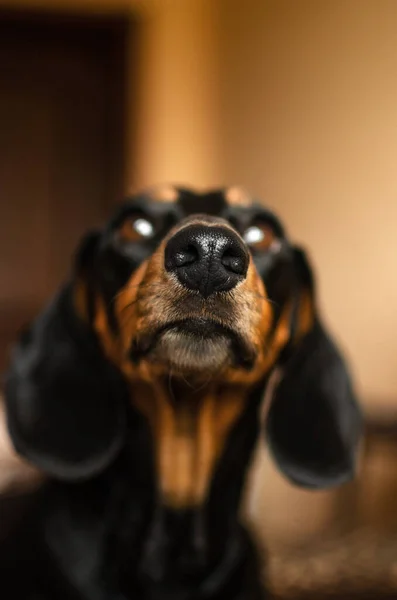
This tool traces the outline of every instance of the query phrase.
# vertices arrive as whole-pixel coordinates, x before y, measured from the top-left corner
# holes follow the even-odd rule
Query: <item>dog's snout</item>
[[[238,283],[246,277],[249,263],[249,253],[243,241],[232,229],[222,226],[209,226],[202,224],[195,224],[186,227],[175,234],[168,242],[165,249],[165,267],[167,271],[175,273],[181,283],[187,288],[197,291],[206,298],[215,292],[228,291],[235,287]]]

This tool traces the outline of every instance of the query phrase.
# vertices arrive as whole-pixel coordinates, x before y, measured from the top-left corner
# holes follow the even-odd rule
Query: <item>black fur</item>
[[[334,344],[320,323],[316,322],[313,329],[300,343],[283,366],[284,374],[274,394],[272,403],[266,420],[266,435],[270,448],[278,466],[294,483],[311,488],[325,488],[343,483],[349,480],[354,475],[356,446],[360,433],[360,417],[354,398],[346,368]]]
[[[361,417],[345,362],[335,344],[317,317],[311,331],[297,344],[287,346],[279,362],[284,375],[275,391],[267,418],[265,432],[271,452],[280,470],[293,482],[303,487],[323,489],[344,483],[354,476],[356,451],[361,431]],[[296,247],[293,251],[295,288],[295,317],[299,308],[301,290],[308,293],[313,297],[315,293],[313,275],[304,252]],[[297,325],[291,322],[292,336]]]
[[[115,457],[123,444],[125,424],[125,410],[127,394],[126,384],[113,366],[103,356],[92,332],[75,314],[70,297],[70,288],[66,288],[34,323],[30,331],[25,334],[14,352],[11,368],[6,379],[5,394],[9,430],[17,451],[48,473],[57,477],[71,480],[89,477],[105,468]]]
[[[244,481],[256,441],[260,437],[259,408],[267,383],[267,377],[254,389],[228,439],[212,481],[207,500],[197,510],[171,511],[158,503],[152,443],[146,420],[129,406],[127,384],[117,370],[105,359],[94,334],[76,315],[72,307],[70,286],[66,286],[18,343],[13,357],[5,389],[9,429],[17,451],[52,476],[32,503],[32,507],[18,528],[0,546],[0,578],[2,589],[10,589],[9,599],[35,600],[259,600],[265,596],[261,584],[261,568],[252,541],[240,521],[239,508]],[[284,375],[274,395],[266,426],[266,437],[279,468],[294,482],[309,487],[328,487],[352,477],[360,420],[344,362],[319,321],[297,346],[291,343],[279,359]],[[202,198],[184,189],[178,206],[161,202],[156,208],[146,206],[144,196],[130,200],[105,230],[90,237],[78,255],[78,272],[89,283],[87,291],[100,290],[111,310],[111,300],[141,261],[152,253],[159,240],[177,220],[203,208]],[[297,309],[303,293],[312,292],[312,275],[303,253],[291,246],[275,216],[257,206],[251,209],[228,208],[221,193],[212,192],[204,198],[209,211],[225,218],[239,231],[254,217],[271,220],[282,244],[278,255],[257,253],[253,256],[271,299],[280,307],[291,298]],[[121,248],[114,236],[114,226],[128,214],[154,211],[159,233],[156,239]],[[275,322],[281,312],[275,311]]]

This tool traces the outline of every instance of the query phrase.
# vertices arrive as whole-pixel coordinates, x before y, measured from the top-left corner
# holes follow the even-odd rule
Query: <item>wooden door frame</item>
[[[96,32],[109,44],[109,53],[108,57],[112,66],[112,83],[114,94],[112,123],[111,148],[109,153],[112,163],[110,167],[115,180],[113,187],[115,197],[110,206],[104,208],[110,211],[116,201],[121,201],[125,193],[125,186],[127,171],[128,152],[129,114],[128,106],[130,45],[137,29],[137,21],[132,13],[115,13],[98,14],[88,11],[54,11],[46,9],[39,9],[4,8],[0,7],[0,22],[9,26],[25,27],[52,27],[81,33],[85,31]]]
[[[56,13],[47,11],[3,10],[0,6],[0,23],[10,27],[12,35],[12,26],[19,29],[25,25],[27,29],[36,27],[55,27],[66,32],[79,31],[79,35],[86,31],[95,31],[104,38],[105,54],[105,60],[109,59],[112,71],[112,98],[111,102],[113,115],[109,119],[111,128],[109,156],[109,174],[114,181],[110,181],[111,191],[106,196],[105,205],[100,205],[105,215],[112,212],[116,203],[122,200],[125,193],[125,187],[127,168],[128,132],[129,134],[127,96],[129,88],[129,59],[130,39],[135,23],[132,15],[103,15],[75,13]],[[17,306],[9,307],[9,313],[3,314],[0,326],[2,336],[6,339],[14,339],[19,329],[31,320],[42,306],[32,306],[30,313],[24,316],[24,323],[19,323],[19,310]]]

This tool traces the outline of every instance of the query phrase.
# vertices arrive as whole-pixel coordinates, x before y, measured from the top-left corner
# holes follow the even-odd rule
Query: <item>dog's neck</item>
[[[164,377],[133,386],[131,400],[133,405],[147,418],[151,433],[154,451],[159,495],[164,504],[173,510],[182,510],[202,506],[210,493],[211,482],[217,466],[225,449],[229,435],[241,417],[249,402],[250,389],[240,386],[215,383],[192,384],[182,380]]]
[[[219,570],[232,569],[235,562],[241,559],[241,541],[245,536],[239,520],[239,508],[245,479],[259,431],[259,407],[263,395],[264,383],[254,389],[248,389],[211,383],[194,388],[189,382],[161,380],[150,384],[133,385],[131,400],[134,407],[147,418],[153,456],[153,481],[157,482],[152,512],[146,533],[139,565],[145,579],[162,584],[166,581],[197,580],[197,585],[203,584]]]

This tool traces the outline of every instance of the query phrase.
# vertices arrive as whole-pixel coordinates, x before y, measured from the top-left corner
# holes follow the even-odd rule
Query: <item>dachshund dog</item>
[[[14,348],[5,387],[8,429],[16,451],[48,476],[26,517],[1,547],[1,586],[9,586],[11,598],[56,600],[255,600],[266,597],[261,584],[261,565],[239,511],[245,479],[257,440],[263,436],[280,471],[295,484],[313,489],[339,485],[353,477],[362,421],[345,363],[318,317],[311,269],[304,252],[291,243],[277,217],[237,187],[203,194],[167,185],[130,198],[103,230],[92,232],[83,241],[76,255],[73,277],[25,333]],[[276,369],[281,373],[263,424],[260,407],[271,375]]]

